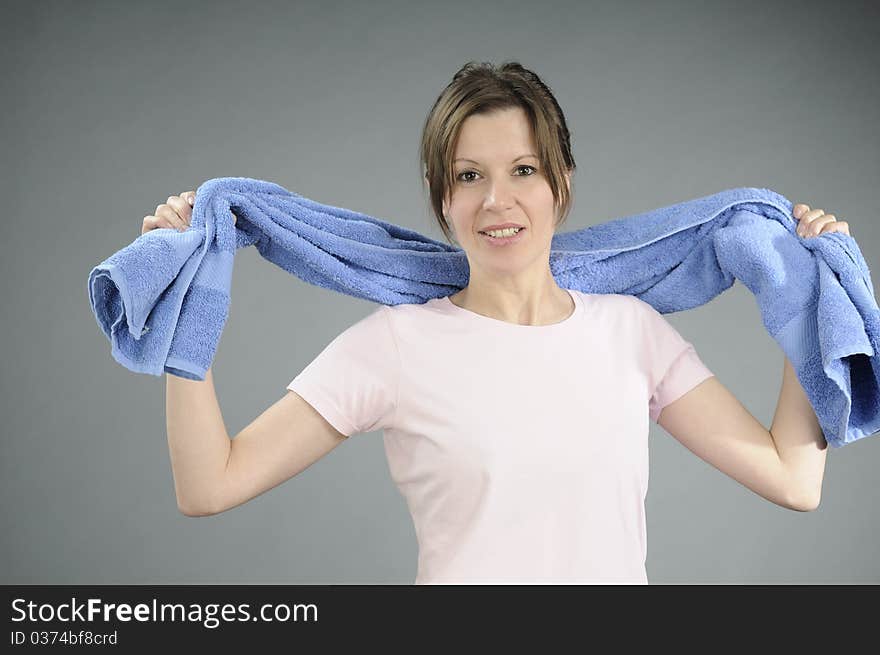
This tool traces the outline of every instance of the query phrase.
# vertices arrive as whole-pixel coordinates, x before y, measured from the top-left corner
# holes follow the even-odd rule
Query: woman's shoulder
[[[585,293],[580,292],[587,314],[596,320],[613,322],[622,321],[629,324],[649,324],[653,321],[657,321],[661,314],[650,304],[635,295],[615,293]]]
[[[444,305],[448,302],[446,297],[436,297],[428,300],[422,303],[403,303],[392,305],[383,305],[381,309],[386,310],[391,317],[412,317],[427,316],[431,314],[443,313]]]
[[[584,301],[612,308],[624,308],[629,307],[640,308],[644,305],[649,305],[637,297],[629,294],[607,293],[587,293],[572,289],[571,292],[579,294]]]

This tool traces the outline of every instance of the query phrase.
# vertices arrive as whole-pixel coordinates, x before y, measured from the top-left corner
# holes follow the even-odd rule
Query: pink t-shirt
[[[629,294],[586,294],[570,289],[576,308],[569,317],[553,325],[524,326],[488,317],[457,306],[444,296],[421,304],[383,305],[340,334],[288,385],[345,435],[381,430],[390,472],[412,515],[419,548],[417,584],[648,584],[645,566],[647,547],[644,501],[647,493],[649,420],[657,422],[661,409],[712,375],[690,344],[649,304]]]

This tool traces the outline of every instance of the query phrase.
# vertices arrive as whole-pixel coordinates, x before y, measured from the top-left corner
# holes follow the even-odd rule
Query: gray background
[[[380,432],[357,435],[298,476],[232,511],[209,518],[187,518],[177,511],[165,432],[165,378],[132,373],[115,362],[89,306],[86,281],[90,269],[139,236],[142,218],[167,198],[220,175],[267,179],[319,201],[362,211],[443,239],[430,217],[416,159],[421,125],[436,96],[466,60],[518,60],[545,78],[567,113],[576,161],[575,204],[565,229],[574,229],[739,186],[767,187],[848,221],[872,272],[878,270],[877,182],[880,176],[877,14],[867,3],[669,2],[345,2],[326,0],[311,3],[167,2],[5,2],[2,197],[6,199],[2,265],[2,583],[327,583],[410,584],[416,575],[417,545],[407,506],[389,478]],[[821,507],[811,514],[776,507],[708,465],[652,423],[650,485],[647,502],[650,583],[878,583],[878,438],[868,438],[829,454]],[[309,285],[273,266],[250,247],[236,256],[230,313],[214,364],[215,382],[228,431],[233,436],[286,392],[285,386],[333,337],[374,309],[374,304]],[[781,384],[783,353],[763,329],[754,297],[740,283],[703,307],[668,316],[719,379],[769,428]]]

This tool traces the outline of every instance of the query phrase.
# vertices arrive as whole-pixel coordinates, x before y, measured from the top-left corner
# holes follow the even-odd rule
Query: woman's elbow
[[[178,503],[178,509],[184,516],[191,517],[198,517],[211,516],[219,512]]]
[[[789,508],[796,511],[803,512],[811,512],[817,510],[820,504],[820,496],[816,496],[812,497],[806,497],[790,503]]]

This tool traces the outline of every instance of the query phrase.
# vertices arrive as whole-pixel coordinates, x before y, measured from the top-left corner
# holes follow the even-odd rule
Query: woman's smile
[[[526,228],[522,228],[517,232],[510,236],[506,236],[494,237],[488,234],[479,231],[480,238],[495,247],[503,247],[512,245],[522,240],[525,236]]]

